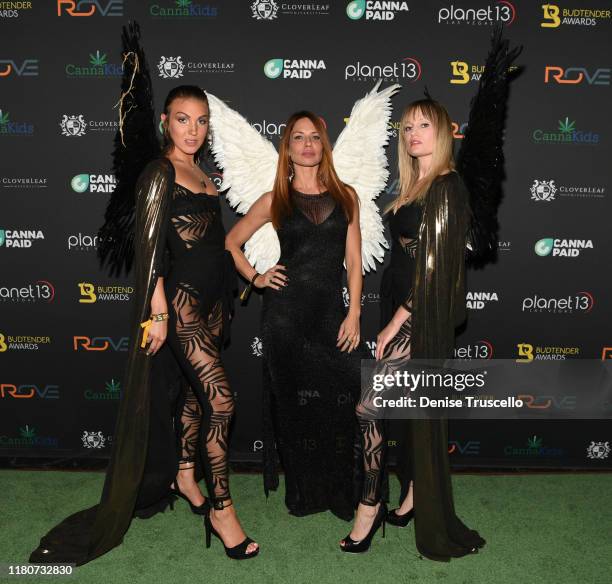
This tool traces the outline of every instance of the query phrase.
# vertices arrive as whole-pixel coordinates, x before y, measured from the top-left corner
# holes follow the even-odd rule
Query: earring
[[[293,180],[294,176],[294,169],[293,165],[290,160],[289,165],[289,174],[288,179],[290,183]]]

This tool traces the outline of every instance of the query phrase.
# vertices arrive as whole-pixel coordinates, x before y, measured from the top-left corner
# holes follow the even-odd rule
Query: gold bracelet
[[[157,314],[152,314],[151,316],[151,320],[155,322],[159,322],[161,321],[168,320],[169,318],[169,314],[167,313],[159,313]]]

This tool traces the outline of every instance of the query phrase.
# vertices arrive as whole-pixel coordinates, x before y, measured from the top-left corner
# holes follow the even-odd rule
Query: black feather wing
[[[498,230],[497,211],[501,200],[504,171],[503,141],[510,79],[512,75],[509,70],[523,47],[509,49],[509,41],[502,38],[502,29],[500,25],[493,31],[490,49],[476,95],[471,101],[468,125],[462,145],[458,155],[457,168],[469,191],[472,216],[468,239],[468,259],[471,264],[477,266],[494,260],[497,252]]]
[[[157,137],[151,79],[144,52],[140,44],[140,28],[135,21],[123,27],[122,40],[124,69],[122,79],[120,106],[120,128],[115,135],[113,157],[113,170],[117,180],[115,191],[111,195],[105,214],[105,221],[98,234],[99,238],[98,255],[102,266],[107,266],[111,275],[120,275],[122,271],[129,272],[134,258],[135,192],[136,180],[149,161],[161,155],[161,148]]]

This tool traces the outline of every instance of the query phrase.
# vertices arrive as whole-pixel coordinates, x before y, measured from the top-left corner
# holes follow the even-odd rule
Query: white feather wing
[[[212,94],[207,92],[210,110],[210,124],[212,132],[212,151],[216,162],[223,171],[223,179],[222,190],[229,189],[227,196],[229,204],[242,214],[246,214],[254,202],[265,193],[272,190],[277,166],[278,155],[272,143],[257,132],[242,115],[229,107],[221,100]],[[280,244],[272,224],[268,223],[257,230],[245,245],[245,255],[258,272],[262,273],[277,263],[280,256]]]
[[[385,249],[389,247],[384,235],[384,226],[375,200],[384,188],[389,177],[387,156],[384,149],[389,137],[388,124],[391,114],[391,96],[399,90],[400,85],[395,84],[379,92],[380,80],[371,91],[354,104],[349,120],[335,143],[333,154],[335,168],[341,180],[355,189],[360,200],[360,223],[362,238],[362,263],[364,272],[376,269],[376,260],[382,263]]]

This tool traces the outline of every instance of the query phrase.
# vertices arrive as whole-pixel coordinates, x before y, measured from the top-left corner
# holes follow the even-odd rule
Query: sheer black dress
[[[387,325],[400,305],[411,314],[385,349],[383,360],[389,365],[407,358],[452,359],[456,328],[465,318],[464,262],[469,213],[469,196],[463,181],[455,171],[434,179],[422,205],[417,203],[403,206],[388,215],[392,242],[391,262],[383,275],[381,286],[381,328]],[[393,421],[398,431],[397,470],[401,485],[400,504],[404,499],[413,480],[416,547],[423,556],[440,561],[465,555],[486,543],[477,532],[466,527],[455,513],[448,455],[448,421],[443,419]],[[365,392],[356,408],[365,438],[364,462],[368,481],[364,484],[362,503],[373,505],[380,499],[381,461],[384,457],[385,436],[384,421],[373,418],[372,393]]]
[[[285,474],[286,504],[291,514],[301,516],[328,510],[344,520],[351,520],[354,510],[354,491],[356,479],[355,444],[358,439],[354,407],[360,391],[360,360],[368,357],[363,343],[352,353],[341,352],[336,346],[338,331],[346,315],[342,292],[342,281],[348,223],[345,213],[329,193],[310,195],[291,191],[293,212],[285,218],[277,231],[281,250],[280,264],[285,266],[289,284],[280,290],[266,289],[262,317],[264,372],[264,443],[265,471],[264,484],[266,491],[277,488],[275,443]]]
[[[174,171],[168,159],[159,159],[150,163],[140,176],[137,189],[136,246],[136,278],[137,304],[131,327],[132,336],[112,451],[100,503],[70,516],[45,535],[30,557],[31,562],[73,562],[80,566],[120,544],[133,516],[147,518],[165,509],[174,499],[170,486],[179,469],[195,467],[195,480],[206,479],[209,495],[217,501],[229,498],[227,459],[228,430],[234,407],[233,399],[220,358],[220,351],[227,332],[236,274],[231,256],[224,248],[225,231],[222,222],[218,196],[192,192],[174,181]],[[148,358],[141,347],[142,331],[140,324],[150,315],[150,299],[159,275],[163,277],[169,316],[167,341],[155,356]]]

